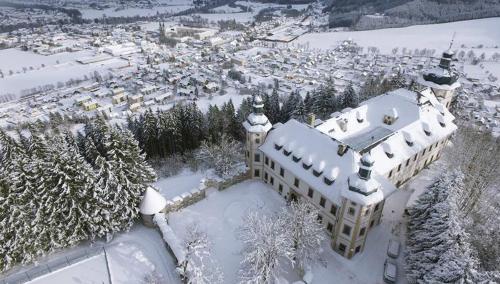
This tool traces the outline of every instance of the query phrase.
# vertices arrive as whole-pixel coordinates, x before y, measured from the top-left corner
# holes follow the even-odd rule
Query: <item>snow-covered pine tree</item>
[[[215,261],[211,253],[211,243],[209,242],[207,234],[201,230],[197,224],[190,224],[187,229],[187,234],[184,242],[186,255],[185,260],[181,265],[182,273],[186,278],[186,284],[214,284],[223,283],[224,279],[222,271],[218,264]]]
[[[295,261],[301,275],[305,274],[305,270],[315,264],[319,259],[322,241],[326,239],[324,228],[318,220],[319,211],[314,206],[307,202],[301,201],[296,202],[292,202],[288,208],[284,208],[279,217],[283,219],[286,225],[286,233],[291,235],[293,241],[294,255]]]
[[[409,210],[410,216],[408,227],[408,235],[406,259],[407,276],[411,282],[424,283],[459,283],[465,281],[469,272],[476,268],[477,262],[473,256],[468,240],[468,235],[462,227],[457,208],[457,192],[463,185],[463,175],[457,172],[442,174],[420,197],[416,204]]]
[[[156,115],[149,109],[144,113],[143,124],[143,133],[142,137],[143,139],[143,143],[142,148],[148,157],[154,157],[158,156],[158,123]]]
[[[140,149],[137,142],[130,131],[111,128],[109,131],[109,137],[106,146],[106,160],[110,163],[119,185],[115,194],[115,198],[113,201],[116,206],[112,212],[110,218],[119,223],[119,227],[123,229],[129,229],[138,214],[138,206],[140,202],[140,198],[147,188],[148,184],[155,181],[156,175],[152,168],[146,163],[144,154],[141,154]]]
[[[359,98],[353,87],[352,83],[350,83],[346,88],[343,93],[344,103],[343,107],[349,107],[353,108],[358,106],[359,102]]]
[[[268,118],[270,122],[274,124],[275,123],[279,122],[280,118],[280,110],[279,97],[278,93],[276,89],[272,89],[274,90],[269,98],[268,107],[269,111],[268,113],[264,113]],[[266,109],[266,103],[264,106],[264,112]]]
[[[237,140],[240,138],[239,133],[241,132],[242,126],[241,128],[241,123],[238,122],[236,115],[235,109],[231,98],[226,104],[225,102],[222,108],[223,120],[224,132],[227,136],[228,135]]]
[[[285,122],[289,120],[291,118],[299,103],[302,99],[299,93],[297,92],[292,92],[284,103],[281,109],[280,116],[280,121],[284,123]]]
[[[240,274],[241,281],[244,283],[274,283],[276,279],[282,271],[283,262],[287,261],[293,264],[293,258],[294,254],[293,245],[293,240],[290,234],[285,231],[286,225],[284,218],[278,218],[275,216],[269,217],[253,211],[244,217],[242,224],[240,228],[238,238],[243,242],[243,259],[241,263]]]
[[[338,107],[337,104],[337,100],[336,96],[337,92],[334,83],[333,79],[329,78],[319,89],[315,91],[313,100],[312,111],[320,118],[327,118],[332,113],[336,111]]]
[[[223,127],[221,111],[219,109],[217,105],[210,105],[208,111],[206,115],[206,121],[207,137],[210,142],[215,142],[219,140],[222,133],[222,129]]]
[[[76,148],[68,145],[62,135],[56,135],[47,143],[48,151],[44,158],[44,163],[46,167],[42,172],[42,181],[39,186],[40,202],[41,215],[37,214],[36,220],[45,226],[41,234],[46,246],[44,250],[48,251],[76,244],[80,241],[88,238],[88,224],[90,221],[88,213],[95,210],[91,201],[91,190],[94,185],[94,174],[91,167],[78,152]]]

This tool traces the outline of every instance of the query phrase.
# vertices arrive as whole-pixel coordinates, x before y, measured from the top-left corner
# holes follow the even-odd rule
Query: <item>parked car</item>
[[[387,258],[384,264],[384,271],[383,278],[386,283],[396,283],[397,275],[397,265],[389,260]]]
[[[390,240],[389,243],[387,251],[387,255],[392,258],[397,258],[399,255],[400,249],[400,245],[399,241],[394,240]]]

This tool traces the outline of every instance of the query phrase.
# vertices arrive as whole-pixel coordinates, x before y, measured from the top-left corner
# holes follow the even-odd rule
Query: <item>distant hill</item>
[[[329,22],[330,27],[350,27],[357,30],[362,30],[406,26],[410,25],[448,22],[500,16],[500,0],[330,0],[325,11],[330,13]]]

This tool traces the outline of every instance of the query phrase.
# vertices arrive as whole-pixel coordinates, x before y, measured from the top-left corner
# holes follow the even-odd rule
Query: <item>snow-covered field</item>
[[[175,271],[175,266],[172,257],[168,254],[161,236],[157,230],[145,227],[142,225],[136,225],[129,232],[118,234],[108,245],[98,241],[96,245],[105,245],[107,255],[110,274],[108,274],[104,252],[66,267],[55,270],[47,274],[34,279],[27,283],[40,284],[45,284],[62,283],[69,284],[73,283],[77,284],[90,283],[109,283],[110,277],[112,283],[143,283],[146,276],[153,275],[162,283],[170,283],[175,284],[181,282]],[[83,244],[77,247],[65,250],[59,253],[54,254],[44,259],[40,259],[39,263],[43,264],[51,260],[68,257],[82,250],[88,248],[89,244]],[[18,273],[29,272],[29,266],[21,269]]]
[[[419,25],[402,28],[397,28],[363,31],[316,33],[306,34],[298,38],[296,42],[303,44],[309,42],[309,48],[327,49],[334,47],[344,40],[351,39],[363,47],[373,46],[379,48],[382,53],[390,53],[394,47],[414,49],[435,49],[439,51],[447,49],[455,31],[456,33],[454,48],[458,49],[465,44],[465,50],[482,44],[485,50],[477,49],[475,53],[484,52],[488,50],[500,52],[500,48],[494,48],[500,46],[500,18],[489,18],[482,19],[439,24],[425,25]]]
[[[221,192],[215,191],[209,194],[207,198],[178,212],[172,213],[169,217],[169,223],[178,236],[182,238],[186,235],[186,228],[192,223],[198,223],[202,229],[206,231],[213,244],[213,256],[222,267],[225,278],[225,283],[237,283],[239,265],[242,259],[240,252],[243,244],[237,239],[237,229],[241,224],[243,216],[250,211],[257,210],[265,214],[270,214],[277,211],[285,205],[285,200],[267,185],[259,181],[247,181],[235,185]],[[384,209],[384,215],[382,223],[371,230],[367,240],[367,245],[364,252],[348,260],[335,253],[329,246],[328,242],[324,242],[324,248],[321,255],[327,266],[318,265],[313,271],[314,277],[313,283],[323,284],[338,283],[383,283],[382,277],[383,263],[386,257],[386,250],[390,238],[403,239],[403,228],[401,218],[406,203],[411,192],[402,189],[389,198]],[[292,282],[299,280],[295,272],[289,269],[283,276],[287,281]],[[399,273],[400,283],[405,283],[402,265],[399,265]]]

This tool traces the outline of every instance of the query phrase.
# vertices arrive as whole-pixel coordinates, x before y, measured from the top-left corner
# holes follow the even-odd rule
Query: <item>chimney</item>
[[[307,116],[307,122],[310,126],[314,128],[315,126],[315,114],[313,113],[309,113]]]
[[[339,144],[338,146],[338,150],[337,152],[339,156],[343,156],[347,150],[347,148],[348,150],[347,145],[343,144]]]

